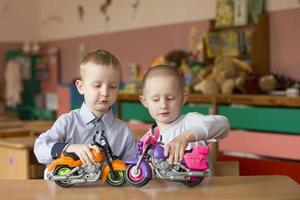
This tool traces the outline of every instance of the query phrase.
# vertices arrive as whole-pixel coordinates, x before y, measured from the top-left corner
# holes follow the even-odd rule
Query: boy
[[[139,98],[141,102],[148,110],[153,119],[155,120],[162,137],[162,141],[165,145],[165,156],[168,156],[169,164],[175,164],[182,160],[185,150],[190,149],[197,144],[205,145],[205,141],[209,139],[216,139],[225,137],[229,131],[229,125],[228,121],[225,117],[218,115],[208,115],[206,116],[199,113],[193,112],[184,115],[180,113],[181,106],[186,102],[188,95],[184,90],[184,84],[179,74],[174,67],[163,65],[158,65],[148,70],[144,77],[142,84],[142,93]]]
[[[39,162],[43,164],[50,164],[55,159],[59,157],[62,151],[73,152],[77,154],[83,164],[90,164],[95,161],[90,149],[97,147],[91,146],[93,135],[98,131],[104,130],[106,136],[114,154],[124,159],[135,155],[134,144],[134,139],[132,134],[124,122],[114,117],[111,108],[117,97],[118,87],[121,80],[122,72],[120,63],[116,57],[109,52],[104,50],[97,50],[88,54],[81,60],[80,67],[80,79],[75,82],[77,88],[80,94],[84,95],[84,101],[80,109],[73,110],[68,113],[62,115],[57,119],[52,128],[39,136],[35,143],[34,152]]]

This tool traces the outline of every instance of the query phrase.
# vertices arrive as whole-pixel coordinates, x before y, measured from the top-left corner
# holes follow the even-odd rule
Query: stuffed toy
[[[239,90],[241,92],[245,92],[243,87],[248,75],[252,72],[252,68],[246,63],[242,61],[235,58],[225,57],[220,57],[215,59],[214,65],[206,67],[199,72],[195,79],[193,86],[193,90],[196,92],[200,92],[206,95],[230,94],[235,90]]]
[[[275,76],[271,74],[267,74],[269,75],[265,75],[259,78],[259,83],[258,81],[260,89],[265,92],[270,92],[275,90],[278,86],[278,82]]]

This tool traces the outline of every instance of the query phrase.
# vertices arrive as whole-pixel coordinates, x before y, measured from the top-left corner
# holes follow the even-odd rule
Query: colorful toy
[[[58,185],[62,187],[69,187],[75,184],[92,183],[97,181],[101,179],[111,185],[116,187],[121,186],[126,182],[125,177],[125,171],[126,167],[125,163],[121,160],[119,160],[117,156],[113,154],[110,146],[105,136],[103,130],[100,136],[100,140],[99,144],[96,140],[96,136],[100,133],[97,131],[93,138],[94,145],[96,145],[102,151],[98,152],[92,148],[92,152],[96,161],[96,162],[91,165],[82,165],[82,163],[78,156],[74,152],[69,153],[64,151],[59,158],[52,162],[48,168],[48,172],[51,172],[48,178],[53,181]]]
[[[134,186],[140,187],[148,183],[150,179],[154,176],[161,179],[165,179],[175,181],[179,181],[191,187],[195,186],[201,183],[204,177],[209,175],[209,169],[207,159],[207,155],[209,151],[209,146],[196,146],[190,151],[185,153],[183,161],[177,164],[171,165],[168,163],[167,159],[164,155],[164,149],[160,142],[158,142],[160,135],[158,128],[154,124],[147,133],[138,141],[136,145],[137,157],[131,158],[125,161],[127,167],[125,176],[127,182]],[[150,167],[153,166],[153,169]]]

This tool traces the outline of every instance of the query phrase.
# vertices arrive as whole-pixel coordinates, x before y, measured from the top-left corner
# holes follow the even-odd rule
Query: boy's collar
[[[86,124],[88,124],[92,122],[96,119],[97,119],[86,104],[85,105],[84,101],[80,109],[80,115],[82,119],[82,121]],[[108,125],[110,127],[113,122],[114,118],[114,117],[111,107],[101,118],[105,125]]]

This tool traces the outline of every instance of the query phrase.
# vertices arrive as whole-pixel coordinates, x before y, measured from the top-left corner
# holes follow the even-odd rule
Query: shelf
[[[282,96],[260,95],[245,95],[241,94],[223,95],[212,96],[199,94],[195,93],[193,93],[189,95],[187,102],[188,103],[205,103],[228,104],[237,104],[246,105],[259,106],[282,107],[291,107],[300,108],[300,97],[286,97]],[[123,93],[118,95],[118,100],[121,101],[139,101],[138,96],[138,94],[125,94]]]
[[[210,31],[213,32],[228,31],[227,30],[229,31],[234,30],[234,31],[242,29],[255,29],[253,28],[257,25],[255,24],[249,24],[236,26],[220,27],[217,28],[212,25],[215,22],[211,22],[211,27],[213,28],[210,28]]]
[[[213,63],[214,58],[221,56],[226,56],[235,57],[245,61],[249,63],[253,69],[253,73],[263,75],[271,73],[269,67],[270,63],[269,26],[268,14],[264,14],[259,17],[258,23],[254,24],[250,24],[242,26],[234,26],[218,28],[211,26],[204,40],[204,47],[205,49],[204,54],[206,63]]]

